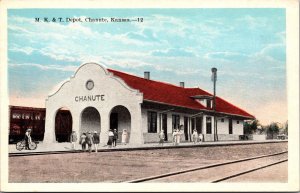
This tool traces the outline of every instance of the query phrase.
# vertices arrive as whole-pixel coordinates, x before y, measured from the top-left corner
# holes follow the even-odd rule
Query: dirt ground
[[[57,154],[19,157],[9,157],[9,182],[18,182],[22,183],[33,182],[52,182],[56,183],[81,182],[120,182],[170,172],[226,161],[267,154],[284,151],[288,150],[288,143],[270,143],[266,144],[259,144],[207,147],[184,148],[172,149],[148,150],[130,151],[87,153]]]

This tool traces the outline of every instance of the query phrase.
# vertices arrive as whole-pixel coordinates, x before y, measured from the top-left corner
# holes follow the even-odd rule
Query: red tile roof
[[[167,83],[157,81],[149,80],[139,77],[122,72],[110,69],[107,70],[112,73],[116,76],[124,80],[127,85],[134,89],[136,89],[143,93],[144,100],[152,101],[177,106],[184,107],[192,109],[201,110],[213,110],[208,108],[207,108],[192,98],[192,96],[201,95],[211,96],[213,95],[199,88],[185,88],[177,86]],[[253,119],[254,116],[224,100],[216,96],[216,111],[219,112],[231,114]]]

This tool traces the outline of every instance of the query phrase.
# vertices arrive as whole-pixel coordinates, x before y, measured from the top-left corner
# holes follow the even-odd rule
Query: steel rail
[[[259,142],[255,142],[243,143],[243,142],[227,144],[220,143],[214,144],[204,144],[206,143],[199,144],[195,144],[197,145],[192,144],[176,146],[166,146],[160,147],[162,146],[144,147],[127,147],[118,148],[112,149],[114,148],[108,149],[98,149],[98,152],[104,152],[123,151],[131,151],[150,150],[170,149],[189,148],[193,148],[210,147],[214,147],[231,146],[246,145],[259,144],[263,144],[282,143],[286,143],[288,142],[284,140],[282,141],[277,141]],[[13,153],[9,153],[9,157],[26,156],[43,155],[54,154],[58,154],[77,153],[85,153],[84,151],[80,150],[67,150],[61,151],[63,150],[59,151],[47,151],[41,152],[43,151],[37,152],[24,152],[16,153],[18,152]]]
[[[263,169],[264,168],[265,168],[275,165],[288,161],[288,159],[283,159],[285,160],[276,161],[278,162],[273,162],[273,163],[258,167],[251,169],[241,172],[239,172],[239,173],[224,177],[217,180],[212,181],[211,183],[216,183],[224,181],[232,178],[246,174],[252,172]]]
[[[198,167],[195,168],[178,171],[163,174],[147,177],[141,178],[123,182],[124,183],[135,183],[144,182],[156,179],[179,175],[185,173],[197,171],[215,167],[227,165],[231,164],[236,163],[247,161],[268,157],[279,155],[286,153],[288,153],[288,151],[284,151],[277,153],[264,155],[251,157],[249,158],[245,158],[232,161],[225,162]]]

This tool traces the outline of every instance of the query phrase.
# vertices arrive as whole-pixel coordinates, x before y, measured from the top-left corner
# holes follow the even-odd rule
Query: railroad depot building
[[[87,63],[80,66],[72,77],[61,85],[59,89],[47,97],[46,102],[46,106],[45,129],[43,143],[65,142],[73,129],[79,135],[84,132],[91,131],[96,131],[100,132],[100,143],[106,143],[108,130],[116,128],[121,136],[123,129],[127,129],[128,133],[128,144],[140,144],[152,142],[158,142],[158,133],[162,129],[165,131],[166,141],[172,141],[172,133],[174,129],[181,127],[181,141],[190,141],[193,129],[197,129],[198,133],[203,133],[205,142],[214,140],[214,120],[213,101],[212,94],[198,88],[185,88],[183,83],[179,86],[157,81],[150,80],[150,74],[146,72],[144,77],[139,77],[118,71],[106,68],[96,63]],[[239,136],[243,134],[243,121],[255,118],[245,111],[216,96],[216,109],[217,131],[218,140],[239,140]],[[60,119],[67,120],[62,122]]]

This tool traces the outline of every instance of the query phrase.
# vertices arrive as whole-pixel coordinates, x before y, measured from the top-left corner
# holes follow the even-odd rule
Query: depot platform
[[[119,144],[115,147],[109,147],[99,143],[98,152],[117,151],[143,150],[157,149],[180,148],[206,147],[211,146],[220,146],[241,145],[254,144],[271,143],[275,143],[286,142],[289,140],[275,140],[268,140],[256,141],[252,140],[246,141],[228,141],[206,142],[200,142],[196,143],[190,142],[184,142],[177,145],[172,144],[174,143],[164,143],[163,145],[156,143],[147,143],[142,145],[126,144],[128,145]],[[29,153],[27,154],[46,153],[57,152],[65,153],[83,152],[80,144],[77,144],[75,150],[71,148],[71,143],[59,143],[47,144],[39,141],[37,149],[33,150],[26,150],[18,151],[16,148],[16,144],[10,144],[8,150],[9,154],[24,154]],[[94,152],[94,148],[92,145],[93,150]]]

